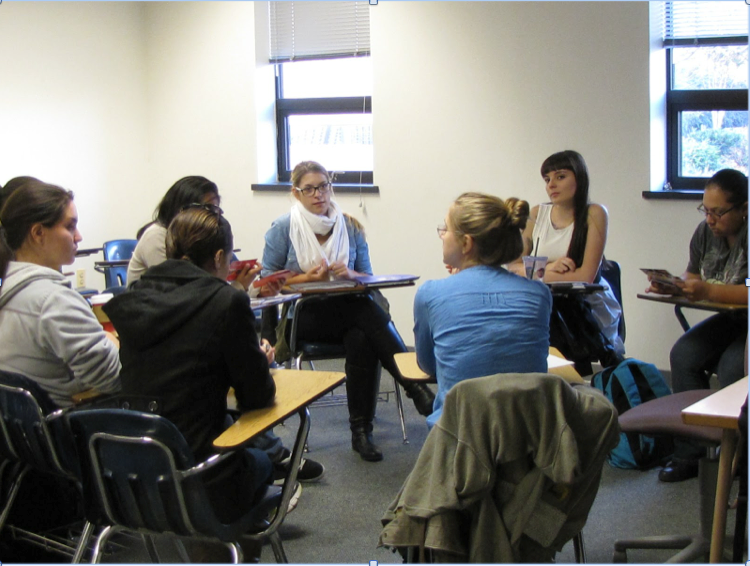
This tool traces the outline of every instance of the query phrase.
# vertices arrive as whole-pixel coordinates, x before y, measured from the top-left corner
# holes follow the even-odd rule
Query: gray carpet
[[[401,563],[400,556],[377,546],[381,516],[397,492],[414,463],[427,433],[424,421],[407,399],[407,427],[410,444],[403,444],[393,396],[389,401],[379,403],[374,437],[386,456],[380,463],[363,462],[351,449],[346,406],[311,407],[312,427],[309,439],[309,457],[323,463],[326,469],[324,478],[317,484],[305,484],[297,509],[288,516],[280,531],[289,560],[294,563],[367,563],[373,559],[381,563]],[[611,563],[613,546],[616,539],[642,535],[692,533],[698,530],[698,483],[695,479],[676,484],[662,484],[657,479],[658,469],[645,472],[615,469],[605,465],[601,487],[584,532],[588,563]],[[633,551],[629,556],[629,562],[646,563],[664,562],[670,555],[669,551]],[[147,559],[138,543],[128,550],[108,556],[108,562],[141,562]],[[296,429],[296,417],[275,430],[291,447]],[[574,563],[572,544],[568,544],[557,557],[557,563]],[[264,546],[261,562],[275,562],[269,546]],[[163,542],[165,560],[177,560],[168,543]],[[384,371],[382,389],[391,388],[392,379]],[[319,364],[318,369],[340,369],[336,362]],[[732,533],[735,514],[730,511],[728,530]]]

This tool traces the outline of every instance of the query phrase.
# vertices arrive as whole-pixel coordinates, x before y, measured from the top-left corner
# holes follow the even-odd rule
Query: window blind
[[[318,59],[365,55],[370,53],[369,1],[342,1],[269,1],[270,43],[270,62],[275,63],[309,59]]]
[[[750,8],[743,0],[715,1],[696,1],[679,0],[663,2],[663,37],[665,46],[741,43],[747,43],[748,35],[748,12]]]

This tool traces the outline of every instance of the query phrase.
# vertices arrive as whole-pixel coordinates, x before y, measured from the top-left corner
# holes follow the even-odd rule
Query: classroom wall
[[[565,147],[581,151],[590,166],[592,199],[610,208],[610,233],[606,254],[623,265],[628,354],[668,367],[668,351],[681,332],[670,308],[637,300],[634,295],[647,285],[638,267],[665,267],[681,274],[687,262],[687,242],[699,219],[694,202],[659,202],[642,200],[641,192],[660,182],[650,174],[649,11],[647,2],[382,2],[371,8],[375,89],[373,102],[377,196],[339,195],[340,204],[365,224],[376,273],[419,273],[423,279],[444,277],[440,242],[434,230],[453,198],[468,189],[524,198],[535,204],[546,199],[538,168],[546,156]],[[30,173],[71,186],[91,200],[84,224],[98,240],[132,231],[147,220],[162,194],[179,175],[202,174],[218,182],[242,257],[260,257],[263,235],[272,219],[289,209],[289,196],[252,193],[250,183],[267,180],[274,143],[269,103],[273,87],[271,67],[265,63],[266,37],[252,32],[264,22],[265,4],[244,2],[50,3],[6,3],[0,4],[0,47],[19,56],[0,58],[0,75],[15,107],[0,105],[0,182],[16,174]],[[47,126],[69,159],[10,141],[6,131],[24,133],[24,120],[40,116],[40,107],[48,114]],[[398,289],[387,292],[395,321],[407,342],[411,343],[413,289]],[[79,124],[73,145],[61,143],[71,121]],[[63,79],[62,88],[41,88],[50,73]],[[117,203],[123,193],[137,197],[124,206]]]
[[[148,175],[148,152],[146,130],[146,94],[143,88],[145,48],[143,29],[143,5],[136,3],[6,2],[0,4],[0,175],[0,184],[17,175],[32,175],[75,190],[84,247],[94,247],[106,239],[133,233],[133,217],[142,206]],[[99,284],[102,276],[90,270],[88,283]],[[78,266],[91,267],[94,259],[77,261]]]

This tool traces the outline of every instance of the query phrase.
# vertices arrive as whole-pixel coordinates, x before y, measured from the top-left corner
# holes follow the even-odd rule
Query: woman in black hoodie
[[[202,460],[214,453],[212,442],[226,427],[228,389],[233,386],[240,411],[267,407],[274,399],[275,385],[269,372],[269,359],[259,346],[248,296],[226,283],[233,246],[231,227],[217,206],[205,204],[192,205],[179,213],[169,225],[166,239],[167,261],[148,269],[129,291],[113,299],[103,307],[119,334],[123,392],[160,398],[163,416],[173,422],[183,434],[198,460]],[[242,481],[222,481],[223,486],[214,491],[219,498],[216,511],[230,519],[239,514],[242,500],[250,503],[257,488],[270,481],[273,466],[264,451],[249,448],[244,466]]]

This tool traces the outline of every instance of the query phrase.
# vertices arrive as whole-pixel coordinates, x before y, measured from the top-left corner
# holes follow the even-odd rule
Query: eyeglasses
[[[303,188],[293,187],[296,191],[307,197],[310,197],[314,195],[316,191],[323,195],[327,194],[331,188],[331,183],[327,182],[315,187],[307,187]]]
[[[192,203],[181,207],[180,212],[187,210],[194,209],[202,209],[217,215],[223,215],[223,210],[218,206],[213,204],[207,203]]]
[[[438,236],[442,239],[444,237],[448,230],[447,226],[446,225],[444,221],[437,226],[437,232]]]
[[[700,213],[706,217],[710,216],[718,220],[731,211],[736,209],[736,205],[733,205],[729,208],[725,210],[721,211],[712,211],[705,208],[703,204],[702,204],[697,207],[697,209]]]

